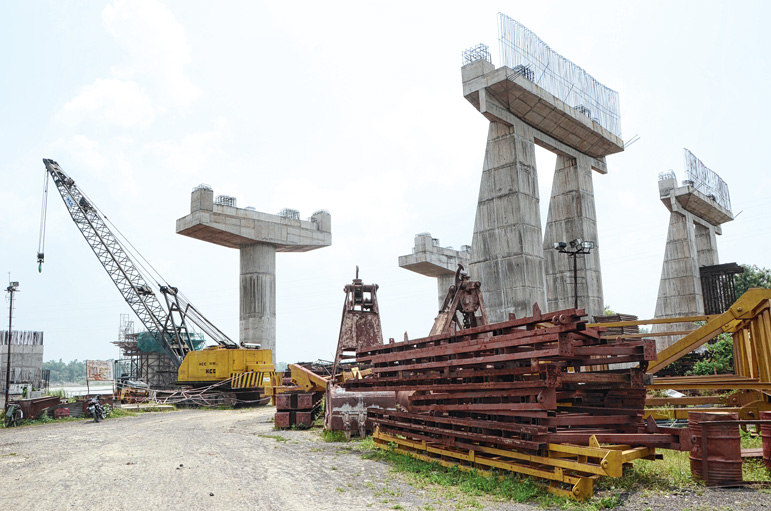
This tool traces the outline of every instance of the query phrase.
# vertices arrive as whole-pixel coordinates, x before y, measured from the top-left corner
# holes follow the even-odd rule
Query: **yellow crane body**
[[[276,377],[275,369],[272,359],[272,351],[265,349],[229,349],[216,346],[199,351],[190,351],[185,357],[178,371],[178,384],[183,385],[201,386],[229,380],[231,388],[236,389],[259,388],[268,388],[273,387]]]

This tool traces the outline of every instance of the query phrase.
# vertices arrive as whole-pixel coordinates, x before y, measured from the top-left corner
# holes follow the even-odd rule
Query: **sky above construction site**
[[[116,359],[120,315],[132,313],[68,215],[55,189],[50,189],[43,273],[36,266],[45,157],[54,159],[168,282],[179,288],[212,322],[233,338],[238,337],[239,252],[175,234],[175,220],[189,213],[191,189],[204,182],[218,195],[236,196],[239,206],[274,214],[285,208],[298,209],[303,220],[322,208],[332,213],[332,246],[307,253],[277,254],[277,361],[331,360],[337,341],[345,285],[355,277],[356,264],[365,283],[377,283],[384,338],[427,335],[437,311],[437,281],[399,268],[397,257],[411,252],[415,233],[430,232],[444,246],[470,245],[489,122],[461,95],[461,51],[480,43],[488,44],[498,66],[496,14],[502,11],[534,31],[548,45],[620,94],[622,139],[640,138],[622,153],[607,157],[608,175],[593,174],[605,303],[616,311],[651,318],[654,312],[670,214],[658,197],[657,174],[672,169],[684,180],[683,147],[691,151],[728,183],[735,220],[724,225],[718,240],[720,261],[771,267],[769,214],[771,181],[765,157],[771,108],[762,93],[771,81],[771,35],[766,27],[771,5],[764,1],[694,2],[294,2],[119,1],[107,2],[4,2],[0,4],[0,229],[0,269],[21,285],[14,299],[13,329],[45,331],[45,359]],[[545,224],[555,156],[537,149],[542,219]]]

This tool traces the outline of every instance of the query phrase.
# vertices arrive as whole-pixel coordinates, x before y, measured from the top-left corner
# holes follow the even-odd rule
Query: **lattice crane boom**
[[[48,174],[52,177],[68,211],[76,225],[125,300],[148,331],[153,333],[176,367],[180,365],[186,354],[194,349],[186,324],[187,315],[196,324],[201,325],[206,333],[213,337],[215,341],[227,347],[238,347],[235,343],[205,319],[198,310],[181,297],[176,287],[159,284],[159,290],[164,295],[165,308],[119,241],[109,228],[99,211],[84,195],[75,184],[74,180],[67,175],[56,162],[50,159],[43,159]],[[38,254],[38,261],[42,263],[43,255],[41,250]]]

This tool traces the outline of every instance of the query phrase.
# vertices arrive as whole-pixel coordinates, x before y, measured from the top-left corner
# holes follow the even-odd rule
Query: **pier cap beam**
[[[306,252],[331,245],[331,215],[325,211],[318,211],[308,220],[299,220],[299,211],[285,210],[280,215],[273,215],[246,208],[235,207],[235,201],[215,201],[212,188],[202,185],[192,191],[190,214],[176,220],[176,233],[226,247],[240,249],[240,292],[239,339],[242,344],[259,344],[265,349],[271,349],[275,364],[276,328],[275,252]]]
[[[492,63],[484,60],[478,60],[462,67],[463,96],[489,120],[511,126],[509,115],[513,115],[537,130],[535,142],[552,151],[560,153],[562,144],[598,160],[592,167],[602,173],[606,173],[605,156],[623,151],[624,144],[622,139],[609,131],[581,111],[565,103],[529,80],[523,75],[505,66],[496,69]],[[575,156],[573,151],[568,150],[566,156]]]
[[[324,211],[317,212],[308,220],[302,220],[288,216],[274,215],[228,205],[218,204],[213,201],[213,190],[199,187],[192,194],[190,214],[176,221],[176,233],[230,248],[239,248],[244,245],[259,243],[266,243],[274,246],[277,252],[305,252],[331,245],[331,215]]]
[[[464,246],[460,251],[452,248],[439,246],[439,240],[432,237],[430,233],[423,233],[415,236],[415,244],[412,254],[399,256],[398,262],[400,267],[426,276],[437,278],[439,306],[441,306],[447,294],[449,287],[455,283],[455,274],[459,263],[467,268],[470,260],[470,246]]]

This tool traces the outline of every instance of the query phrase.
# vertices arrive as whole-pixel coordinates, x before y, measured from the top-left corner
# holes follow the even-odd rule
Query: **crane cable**
[[[85,193],[82,189],[78,188],[80,193],[100,215],[106,224],[109,224],[114,235],[116,243],[120,246],[129,258],[133,261],[142,277],[148,281],[154,281],[157,287],[161,286],[159,280],[169,286],[166,280],[139,251],[130,241],[95,203]],[[149,266],[150,270],[146,267]]]
[[[39,273],[42,273],[42,264],[44,260],[45,231],[46,225],[47,205],[49,174],[46,168],[44,171],[44,186],[42,204],[41,215],[38,250],[37,255],[38,269]]]

